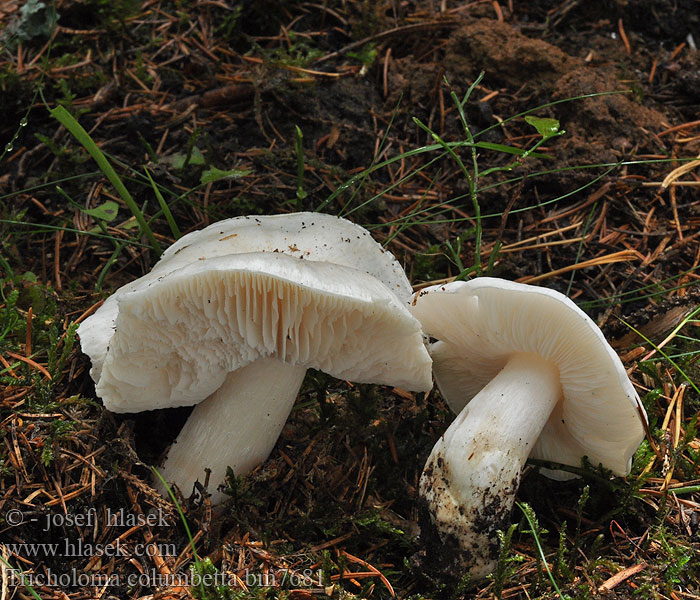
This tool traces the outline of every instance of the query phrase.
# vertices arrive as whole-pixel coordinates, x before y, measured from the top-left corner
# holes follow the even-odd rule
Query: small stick
[[[602,584],[599,586],[597,591],[600,593],[608,592],[627,579],[635,575],[644,570],[648,566],[644,561],[636,565],[623,569],[608,579]]]
[[[677,448],[680,437],[680,432],[682,416],[683,398],[687,386],[685,384],[681,384],[674,395],[675,403],[675,409],[673,433],[672,442],[674,451]],[[667,490],[673,476],[674,468],[670,468],[665,477],[661,489],[663,491]]]
[[[597,266],[614,263],[630,261],[638,257],[637,252],[630,250],[624,250],[601,257],[599,257],[548,272],[540,275],[520,278],[515,281],[522,283],[532,283],[554,276],[573,271],[578,270],[592,266]]]
[[[23,48],[23,46],[21,42],[18,44],[17,51],[17,73],[19,74],[23,72],[24,71]]]
[[[664,182],[642,182],[642,187],[700,187],[700,181],[674,181],[665,185]]]
[[[366,561],[350,554],[342,549],[341,553],[351,562],[365,566],[373,576],[378,576],[393,598],[396,594],[391,585],[384,575],[376,568]],[[369,575],[358,573],[346,573],[346,575],[368,577]]]
[[[679,240],[683,241],[683,235],[680,221],[678,211],[676,199],[676,188],[672,187],[669,192],[672,209],[674,220],[675,227],[678,234]]]
[[[662,190],[666,189],[669,185],[675,181],[683,175],[691,171],[700,166],[700,155],[694,159],[672,170],[664,179],[661,186]]]
[[[13,377],[16,378],[18,377],[7,360],[0,353],[0,363],[4,366],[6,371]]]

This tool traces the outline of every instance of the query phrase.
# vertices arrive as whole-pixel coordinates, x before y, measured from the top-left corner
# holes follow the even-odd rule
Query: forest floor
[[[0,598],[202,598],[643,598],[700,599],[700,469],[697,289],[700,249],[700,84],[700,14],[693,0],[434,1],[290,0],[61,0],[50,2],[6,0],[0,5],[0,378]],[[111,291],[149,271],[160,252],[181,234],[232,216],[303,211],[338,213],[365,227],[400,260],[416,290],[432,282],[487,275],[550,287],[568,295],[598,323],[623,361],[649,415],[648,431],[626,479],[588,467],[570,482],[552,481],[528,465],[511,521],[518,526],[503,547],[499,572],[482,582],[426,569],[418,519],[420,473],[435,442],[454,417],[436,389],[427,395],[338,381],[317,372],[308,373],[294,410],[270,458],[252,473],[233,482],[228,502],[216,509],[200,494],[164,501],[153,488],[152,472],[188,415],[189,408],[117,415],[102,408],[74,329]],[[85,139],[95,142],[138,207],[135,212],[86,148]],[[74,120],[88,133],[76,138]]]

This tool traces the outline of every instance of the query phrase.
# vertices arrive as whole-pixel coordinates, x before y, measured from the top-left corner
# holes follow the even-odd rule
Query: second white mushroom
[[[579,467],[584,456],[594,465],[601,464],[618,475],[629,474],[632,456],[643,437],[644,410],[621,362],[596,325],[571,300],[556,291],[488,277],[426,288],[414,296],[411,311],[421,322],[426,333],[438,340],[431,347],[435,378],[444,397],[458,416],[432,449],[420,481],[420,493],[428,504],[431,520],[443,542],[457,545],[457,562],[476,578],[484,577],[495,569],[498,550],[497,529],[505,530],[527,457],[531,457]],[[561,472],[547,472],[548,476],[561,477]]]

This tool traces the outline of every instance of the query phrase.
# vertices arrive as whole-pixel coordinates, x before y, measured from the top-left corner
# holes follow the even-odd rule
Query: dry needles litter
[[[697,8],[691,1],[646,0],[640,3],[447,1],[372,3],[356,1],[58,0],[54,3],[11,0],[0,5],[0,140],[4,146],[0,172],[0,597],[58,599],[391,598],[700,598],[700,460],[697,320],[700,241],[698,81]],[[476,584],[426,569],[419,534],[417,482],[429,451],[452,417],[436,391],[425,396],[332,380],[316,372],[308,375],[294,411],[270,459],[243,479],[231,475],[228,504],[213,510],[201,489],[183,490],[176,504],[154,493],[149,465],[157,463],[186,417],[186,409],[120,416],[105,412],[95,394],[74,330],[111,290],[149,270],[158,253],[179,235],[224,217],[322,209],[363,224],[403,262],[415,286],[484,274],[549,286],[568,294],[600,324],[622,357],[650,415],[648,434],[627,481],[613,480],[594,465],[583,465],[572,482],[550,482],[531,469],[518,495],[526,509],[512,516],[516,527],[504,533],[501,565],[494,579]],[[84,146],[49,110],[59,106],[82,126],[133,198],[132,208]],[[566,133],[546,139],[522,116],[555,119]]]

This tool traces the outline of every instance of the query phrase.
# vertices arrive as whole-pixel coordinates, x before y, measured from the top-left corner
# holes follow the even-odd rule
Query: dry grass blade
[[[666,176],[661,184],[661,189],[664,190],[673,184],[677,184],[677,180],[682,176],[696,169],[700,164],[700,155],[697,158],[678,167],[672,171]],[[699,182],[689,182],[697,184]]]
[[[628,262],[640,258],[636,251],[628,250],[622,250],[608,255],[587,260],[539,275],[533,276],[527,276],[517,279],[516,281],[529,284],[541,281],[545,279],[587,268],[596,266],[600,266],[622,262]]]

